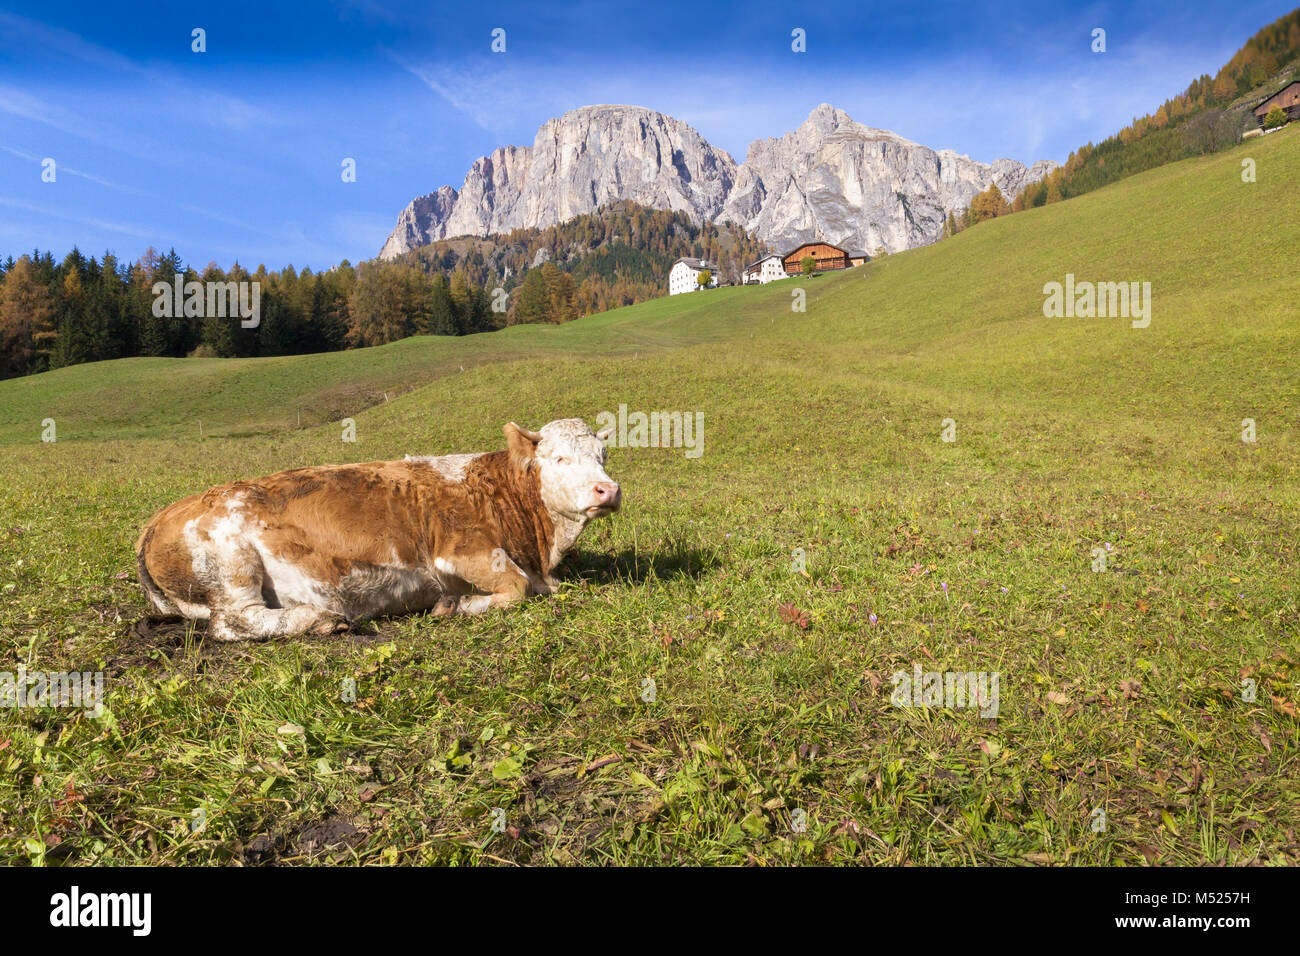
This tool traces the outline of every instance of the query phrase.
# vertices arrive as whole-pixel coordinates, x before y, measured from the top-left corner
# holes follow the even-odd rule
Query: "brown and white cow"
[[[553,571],[590,520],[619,510],[622,490],[604,471],[606,433],[596,434],[580,419],[552,421],[536,433],[507,423],[505,451],[295,469],[259,479],[232,482],[175,503],[152,517],[137,542],[139,578],[150,605],[161,614],[210,621],[210,633],[224,641],[331,632],[351,622],[382,615],[432,609],[438,614],[477,613],[515,603],[532,594],[549,594],[556,585]]]

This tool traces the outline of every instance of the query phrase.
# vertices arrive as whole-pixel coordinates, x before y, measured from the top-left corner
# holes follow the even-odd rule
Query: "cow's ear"
[[[612,436],[615,427],[611,425],[595,433],[597,438],[603,442]]]
[[[510,422],[505,425],[503,430],[507,441],[507,447],[512,458],[522,462],[526,462],[535,457],[537,445],[543,437],[540,433],[523,429],[514,422]]]

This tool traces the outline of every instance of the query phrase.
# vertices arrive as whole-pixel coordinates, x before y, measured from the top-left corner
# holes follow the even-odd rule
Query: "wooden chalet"
[[[1252,111],[1261,129],[1268,114],[1274,107],[1278,107],[1286,114],[1288,121],[1294,121],[1300,118],[1300,80],[1295,80],[1283,88],[1260,102]]]
[[[796,275],[802,273],[802,261],[811,256],[816,262],[816,271],[821,272],[848,269],[852,265],[850,254],[845,250],[827,243],[818,241],[804,244],[783,256],[784,269],[787,275]]]

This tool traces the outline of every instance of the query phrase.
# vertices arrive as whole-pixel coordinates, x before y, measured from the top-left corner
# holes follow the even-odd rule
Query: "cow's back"
[[[201,610],[220,596],[214,592],[253,575],[255,562],[282,572],[290,568],[296,577],[333,588],[357,568],[417,565],[427,537],[425,518],[427,505],[438,499],[443,507],[454,507],[456,495],[439,494],[440,476],[405,462],[371,462],[295,469],[260,478],[225,483],[167,506],[152,517],[137,542],[143,585],[154,606],[163,611],[149,585],[171,598],[187,616],[205,616]]]

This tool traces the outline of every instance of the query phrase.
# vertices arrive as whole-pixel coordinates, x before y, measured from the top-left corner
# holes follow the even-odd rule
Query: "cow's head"
[[[608,433],[596,434],[580,418],[548,422],[539,432],[528,431],[512,422],[503,427],[511,457],[521,464],[538,469],[542,501],[549,511],[577,520],[601,517],[617,511],[621,503],[621,489],[603,469],[607,455],[603,439]]]

